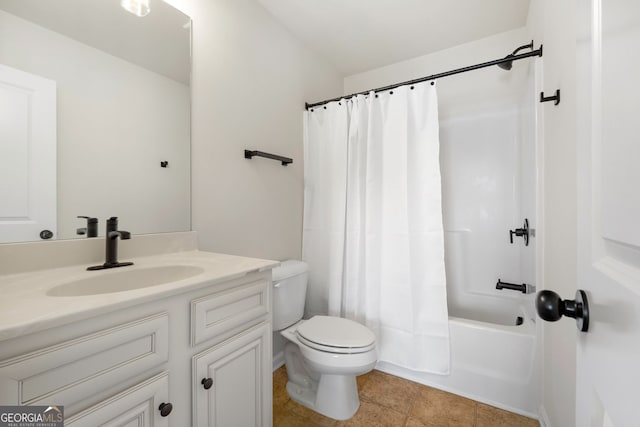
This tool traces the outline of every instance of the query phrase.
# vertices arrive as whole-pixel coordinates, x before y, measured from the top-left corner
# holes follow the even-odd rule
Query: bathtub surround
[[[360,95],[349,101],[335,101],[306,112],[305,159],[305,200],[303,242],[303,257],[309,263],[311,274],[310,287],[314,292],[309,299],[308,314],[319,314],[323,312],[352,319],[369,326],[378,336],[379,359],[418,371],[449,374],[449,350],[440,183],[437,93],[435,82],[425,82],[378,94]]]

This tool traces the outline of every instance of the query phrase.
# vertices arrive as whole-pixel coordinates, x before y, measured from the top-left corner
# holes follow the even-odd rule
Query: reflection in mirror
[[[86,217],[99,219],[99,235],[104,236],[105,220],[113,216],[119,217],[121,227],[135,234],[190,230],[190,18],[161,0],[149,0],[150,12],[142,18],[122,9],[119,0],[0,0],[0,139],[0,200],[5,201],[0,208],[0,243],[40,240],[42,230],[51,230],[54,239],[88,238]]]

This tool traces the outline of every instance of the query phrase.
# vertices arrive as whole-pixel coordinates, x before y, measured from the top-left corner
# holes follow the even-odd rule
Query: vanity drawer
[[[168,361],[168,313],[161,313],[117,326],[0,362],[0,397],[4,404],[10,403],[21,405],[42,405],[55,404],[69,406],[81,401],[100,391],[117,385],[122,381]]]
[[[271,286],[271,281],[267,279],[260,279],[230,290],[205,296],[191,302],[191,345],[194,346],[215,337],[223,339],[264,320],[263,317],[270,312],[269,290]]]

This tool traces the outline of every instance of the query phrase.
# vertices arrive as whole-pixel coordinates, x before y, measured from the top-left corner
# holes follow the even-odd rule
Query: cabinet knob
[[[173,408],[171,403],[164,403],[164,402],[159,405],[159,407],[160,413],[162,417],[166,417],[167,416],[171,413]]]
[[[213,380],[210,378],[203,378],[201,382],[205,390],[209,390],[212,386],[213,384]]]

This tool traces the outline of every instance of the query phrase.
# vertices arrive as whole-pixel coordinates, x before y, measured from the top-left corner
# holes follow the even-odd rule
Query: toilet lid
[[[375,345],[375,336],[371,330],[364,326],[351,320],[332,316],[314,316],[297,327],[297,333],[300,339],[306,344],[323,351],[327,351],[339,353],[348,352],[363,352],[371,350]]]

